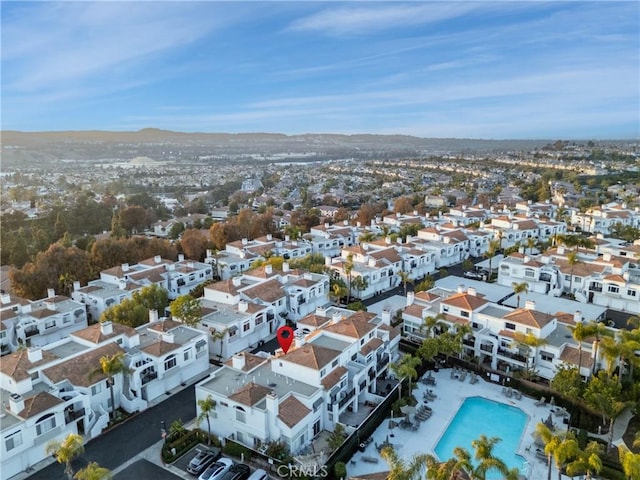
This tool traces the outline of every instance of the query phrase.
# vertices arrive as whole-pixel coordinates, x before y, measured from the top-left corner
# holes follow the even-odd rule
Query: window
[[[335,368],[338,364],[338,359],[335,359],[332,363],[332,368]]]
[[[5,442],[6,450],[9,451],[19,446],[23,443],[21,431],[18,431],[13,433],[6,436],[5,438]]]
[[[55,417],[53,413],[44,416],[39,419],[36,423],[36,429],[37,437],[53,429],[56,425],[55,421]]]
[[[256,315],[255,321],[255,325],[257,326],[263,323],[264,319],[263,315],[261,314],[257,316]]]
[[[465,318],[469,318],[469,313],[470,312],[466,311],[461,310],[461,316]]]
[[[236,407],[236,420],[241,423],[246,423],[246,414],[244,410],[240,407]]]
[[[619,287],[616,285],[608,285],[607,289],[609,293],[619,293]]]
[[[177,364],[176,355],[172,354],[165,359],[164,365],[164,369],[167,370],[174,368]]]
[[[549,362],[553,361],[554,357],[554,355],[550,353],[542,351],[541,350],[540,355],[541,360],[547,361]]]
[[[635,297],[637,296],[637,291],[633,289],[628,289],[627,292],[627,296],[636,298]]]
[[[505,329],[510,330],[516,330],[516,328],[515,324],[509,322],[505,322]]]
[[[46,321],[44,325],[45,329],[47,329],[54,328],[56,324],[55,319],[54,320],[50,320]]]
[[[71,322],[71,315],[69,314],[67,314],[63,316],[63,323],[67,323]]]
[[[536,277],[535,276],[535,271],[532,269],[529,268],[525,269],[525,277],[532,278]]]
[[[323,377],[324,377],[326,373],[326,369],[322,369],[320,372],[320,376]]]
[[[191,357],[191,349],[189,349],[182,352],[184,353],[184,357],[183,357],[185,362],[189,360]]]
[[[242,325],[243,332],[246,332],[250,330],[250,321],[246,321],[244,322],[243,323],[243,327]]]
[[[364,338],[360,340],[360,345],[362,346],[364,343],[365,338],[364,340]]]
[[[96,395],[102,392],[102,382],[96,384],[91,387],[91,392],[92,396],[95,395]]]

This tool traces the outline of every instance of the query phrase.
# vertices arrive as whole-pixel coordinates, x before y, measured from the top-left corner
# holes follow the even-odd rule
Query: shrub
[[[337,462],[334,467],[334,472],[337,479],[343,479],[347,477],[346,463],[342,462]]]
[[[228,455],[238,458],[243,458],[243,454],[246,461],[251,457],[251,451],[246,447],[238,443],[231,441],[227,440],[226,444],[223,449],[223,452]]]

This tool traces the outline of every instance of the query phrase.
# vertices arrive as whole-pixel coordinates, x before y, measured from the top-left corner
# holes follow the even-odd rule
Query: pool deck
[[[464,382],[451,377],[452,369],[442,369],[438,372],[431,372],[436,381],[436,386],[427,386],[417,381],[413,396],[422,401],[424,391],[431,390],[438,397],[426,404],[434,410],[432,416],[421,423],[417,431],[404,430],[396,426],[390,430],[390,419],[384,421],[373,435],[373,441],[368,444],[364,452],[357,452],[347,465],[348,477],[365,477],[369,474],[388,470],[387,464],[379,455],[375,444],[382,444],[387,438],[399,456],[408,460],[415,454],[420,453],[434,454],[435,446],[465,399],[469,397],[478,396],[520,408],[526,413],[528,417],[517,453],[526,459],[524,478],[534,479],[547,478],[547,461],[536,457],[536,447],[533,436],[537,423],[548,419],[550,414],[555,425],[561,429],[566,427],[562,417],[554,415],[551,404],[535,405],[538,400],[522,395],[519,400],[512,396],[510,398],[503,394],[503,386],[488,382],[479,377],[475,384],[470,383],[471,375],[467,374]],[[556,469],[552,467],[553,479],[557,476]],[[374,458],[380,459],[377,463],[371,463]]]

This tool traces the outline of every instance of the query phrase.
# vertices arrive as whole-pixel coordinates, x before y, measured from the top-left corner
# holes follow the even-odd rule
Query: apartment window
[[[184,355],[183,358],[185,362],[189,360],[191,357],[191,349],[190,349],[183,351]]]
[[[19,446],[23,443],[21,431],[17,431],[5,437],[5,442],[6,450],[9,451]]]
[[[320,376],[323,377],[324,377],[326,373],[326,369],[322,369],[320,373]]]
[[[256,315],[255,321],[255,325],[257,326],[263,323],[264,319],[263,315],[261,314],[257,316]]]
[[[63,323],[67,323],[71,322],[71,315],[69,314],[67,314],[63,316]]]
[[[627,296],[636,298],[635,297],[637,296],[637,291],[633,289],[628,289],[627,292]]]
[[[360,345],[362,346],[364,343],[365,338],[364,340],[364,338],[360,340]]]
[[[461,311],[461,316],[465,318],[469,318],[469,312],[467,311]]]
[[[505,322],[505,329],[510,330],[516,330],[516,328],[515,324],[509,322]]]
[[[553,361],[554,357],[554,355],[550,353],[542,351],[541,350],[540,355],[541,360],[547,361],[549,362]]]
[[[102,392],[102,382],[96,384],[91,387],[91,392],[92,396],[96,395]]]
[[[243,332],[246,332],[250,330],[250,323],[249,321],[245,321],[242,326]]]
[[[56,324],[55,320],[47,320],[44,325],[45,329],[47,329],[54,328]]]
[[[332,368],[335,368],[338,364],[338,359],[335,359],[332,363]]]
[[[246,414],[244,410],[240,407],[236,407],[236,420],[241,423],[246,423]]]
[[[357,354],[353,354],[351,357],[351,360],[354,361],[356,360],[357,356]]]
[[[526,270],[525,268],[525,277],[530,278],[534,278],[535,276],[535,271],[532,269],[527,268]]]
[[[608,292],[611,293],[615,293],[615,294],[619,293],[619,287],[616,285],[608,285]]]
[[[165,371],[175,367],[177,364],[176,354],[172,354],[165,359],[164,366]]]
[[[53,413],[44,416],[39,419],[36,423],[36,429],[37,437],[53,429],[56,425],[55,421],[55,417]]]

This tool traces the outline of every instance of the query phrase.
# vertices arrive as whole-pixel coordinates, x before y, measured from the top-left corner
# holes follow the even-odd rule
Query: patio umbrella
[[[404,405],[406,406],[402,406],[400,409],[402,413],[408,416],[415,413],[416,409],[414,406],[408,405]]]

